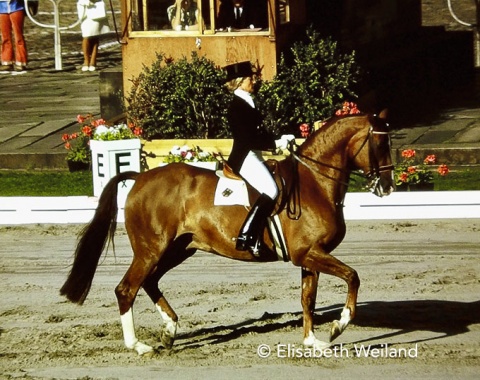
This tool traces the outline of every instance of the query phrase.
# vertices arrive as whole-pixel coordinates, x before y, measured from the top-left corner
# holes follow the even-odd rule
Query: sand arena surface
[[[182,379],[267,378],[318,378],[324,375],[353,375],[358,378],[374,377],[397,378],[399,371],[408,378],[476,378],[480,369],[480,279],[480,220],[374,221],[348,222],[347,237],[334,254],[358,271],[361,281],[358,316],[337,340],[332,352],[324,352],[322,357],[310,358],[302,345],[300,293],[300,269],[289,263],[253,264],[238,262],[201,252],[167,274],[160,282],[160,287],[179,316],[178,338],[172,350],[164,350],[159,342],[160,317],[144,292],[140,291],[134,309],[138,338],[157,349],[153,357],[141,357],[124,347],[114,289],[129,265],[132,252],[122,226],[118,230],[116,258],[110,251],[98,268],[90,294],[83,306],[72,305],[58,294],[67,274],[80,225],[38,225],[0,228],[1,285],[0,322],[0,378],[54,379],[99,378],[117,379],[144,378]],[[331,321],[338,318],[345,299],[346,287],[342,280],[321,274],[316,309],[316,338],[327,340]],[[267,345],[271,351],[270,357],[261,358],[257,351],[261,345]],[[365,350],[370,349],[378,349],[365,358]]]

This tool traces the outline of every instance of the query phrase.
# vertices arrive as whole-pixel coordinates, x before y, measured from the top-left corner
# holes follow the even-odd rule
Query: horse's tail
[[[81,305],[85,300],[89,292],[98,263],[107,241],[111,241],[113,246],[113,239],[116,227],[118,209],[117,198],[118,188],[118,183],[127,180],[135,180],[140,173],[130,171],[118,174],[110,180],[102,191],[96,211],[92,220],[79,234],[79,240],[75,252],[73,265],[66,281],[60,290],[60,294],[66,296],[70,301]]]

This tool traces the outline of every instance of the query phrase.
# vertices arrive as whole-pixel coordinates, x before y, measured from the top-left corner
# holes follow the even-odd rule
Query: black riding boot
[[[267,218],[273,210],[275,203],[270,197],[265,194],[261,194],[248,214],[236,242],[236,249],[242,251],[248,250],[253,251],[258,247],[258,243],[262,236]]]

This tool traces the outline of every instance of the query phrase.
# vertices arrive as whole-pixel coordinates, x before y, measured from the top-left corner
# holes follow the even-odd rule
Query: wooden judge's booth
[[[271,79],[276,72],[276,68],[281,52],[290,46],[291,42],[301,36],[306,26],[306,9],[305,0],[245,0],[245,7],[254,7],[255,20],[250,24],[240,29],[223,25],[220,13],[221,3],[231,3],[233,0],[192,0],[192,6],[196,7],[195,15],[197,24],[193,26],[179,26],[175,29],[169,19],[175,0],[121,0],[121,9],[123,34],[122,39],[123,76],[124,90],[128,92],[131,78],[137,76],[145,65],[149,66],[156,59],[156,53],[162,53],[175,59],[191,56],[192,50],[222,66],[237,62],[247,60],[260,65],[264,79]]]

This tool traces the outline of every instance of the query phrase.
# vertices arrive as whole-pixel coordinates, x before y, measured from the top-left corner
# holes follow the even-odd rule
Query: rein
[[[300,194],[300,190],[298,168],[298,162],[310,170],[319,174],[326,178],[336,182],[348,188],[348,182],[337,179],[322,172],[311,163],[321,166],[326,167],[347,175],[352,174],[373,181],[372,189],[374,188],[379,180],[380,173],[394,169],[394,165],[389,165],[379,166],[373,147],[373,138],[375,134],[384,135],[388,135],[388,132],[376,131],[370,126],[368,133],[357,152],[353,155],[354,160],[368,143],[369,152],[370,170],[366,173],[361,173],[354,171],[350,171],[324,162],[318,161],[307,156],[295,153],[295,149],[300,146],[293,142],[289,144],[288,150],[295,161],[293,164],[293,175],[292,184],[287,193],[287,204],[286,208],[287,214],[290,219],[298,220],[301,215]]]

